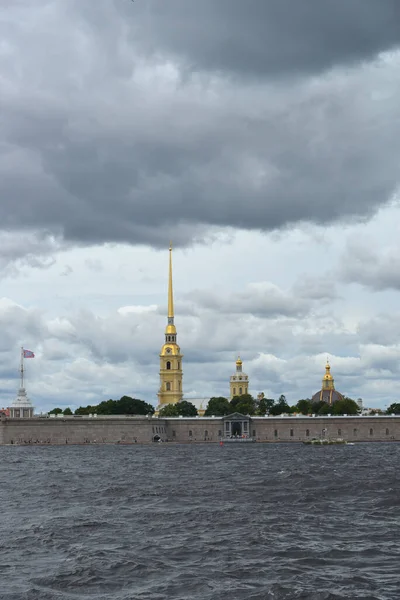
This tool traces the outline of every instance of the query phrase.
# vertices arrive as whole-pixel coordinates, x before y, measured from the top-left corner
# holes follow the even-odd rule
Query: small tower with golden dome
[[[236,371],[230,378],[230,401],[233,397],[248,394],[249,379],[247,374],[243,373],[242,368],[242,361],[239,355],[236,361]]]
[[[338,400],[344,399],[343,398],[342,394],[335,390],[334,379],[330,371],[330,366],[329,361],[327,358],[325,369],[325,374],[322,380],[322,389],[312,396],[312,402],[325,402],[330,405],[331,405]]]
[[[175,404],[182,400],[183,395],[182,388],[182,379],[183,375],[182,368],[182,360],[183,356],[177,343],[177,334],[174,322],[173,286],[172,279],[172,245],[169,246],[169,271],[168,294],[168,319],[165,334],[165,341],[160,353],[160,386],[158,394],[159,405],[158,409],[168,404]]]

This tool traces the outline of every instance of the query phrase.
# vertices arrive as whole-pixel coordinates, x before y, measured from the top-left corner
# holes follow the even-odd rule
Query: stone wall
[[[252,436],[254,429],[256,440],[266,442],[296,442],[323,436],[330,438],[342,438],[348,441],[387,441],[400,440],[400,416],[376,416],[372,417],[285,417],[253,418],[251,422]]]
[[[222,434],[223,426],[223,422],[221,418],[208,418],[204,417],[200,418],[187,418],[168,418],[164,419],[166,426],[168,440],[179,442],[218,442]]]
[[[184,443],[217,443],[223,433],[223,420],[219,418],[172,418],[162,419],[142,417],[109,417],[79,417],[12,419],[2,417],[0,423],[0,444],[74,444],[97,443],[152,443],[157,435],[164,441]],[[348,441],[400,441],[400,416],[368,417],[253,417],[250,422],[250,435],[255,437],[259,442],[298,442],[324,435],[331,438],[341,437]]]
[[[74,444],[97,443],[151,443],[153,439],[152,427],[154,419],[131,417],[116,418],[112,417],[101,418],[75,417],[59,418],[6,419],[0,422],[0,443],[5,444]]]

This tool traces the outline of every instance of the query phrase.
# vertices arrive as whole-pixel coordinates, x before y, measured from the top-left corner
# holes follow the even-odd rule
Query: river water
[[[0,481],[0,600],[190,600],[333,600],[337,599],[390,600],[400,599],[400,509],[400,445],[371,443],[351,446],[312,447],[298,444],[194,445],[23,447],[0,447],[1,470]]]

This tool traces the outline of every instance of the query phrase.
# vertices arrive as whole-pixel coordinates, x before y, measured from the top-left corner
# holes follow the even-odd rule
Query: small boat
[[[316,446],[325,445],[347,445],[347,441],[341,438],[314,438],[310,440],[303,441],[303,444],[310,445],[318,445]]]

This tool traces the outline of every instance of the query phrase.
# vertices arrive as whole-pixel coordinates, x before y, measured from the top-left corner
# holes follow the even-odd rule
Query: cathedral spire
[[[170,242],[169,251],[169,273],[168,296],[168,324],[173,324],[174,316],[173,294],[173,290],[172,267],[172,242]],[[170,318],[172,320],[170,323]]]
[[[160,353],[160,386],[158,394],[159,404],[156,413],[159,409],[167,404],[175,404],[181,401],[183,395],[182,388],[182,379],[183,375],[182,368],[182,356],[177,340],[177,333],[174,321],[173,288],[172,265],[172,245],[170,242],[169,251],[169,266],[168,289],[168,319],[165,331],[165,341]]]
[[[176,342],[176,329],[174,323],[174,314],[173,291],[172,263],[172,244],[170,241],[169,252],[169,268],[168,291],[168,318],[166,330],[165,332],[166,336],[166,342]],[[171,333],[174,338],[171,338]]]

